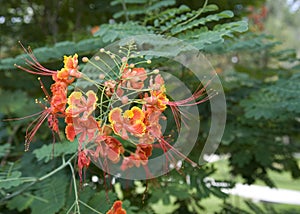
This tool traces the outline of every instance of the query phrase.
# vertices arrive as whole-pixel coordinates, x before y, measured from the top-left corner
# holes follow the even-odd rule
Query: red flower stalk
[[[194,101],[205,95],[206,95],[206,89],[209,84],[210,84],[211,80],[207,82],[207,83],[204,87],[198,86],[198,87],[191,97],[182,100],[176,101],[168,101],[164,103],[170,106],[188,106],[197,105],[205,102],[211,98],[210,96],[207,96],[203,99],[199,100],[195,102],[192,101]]]
[[[85,166],[85,168],[89,167],[90,163],[90,160],[88,156],[87,155],[87,151],[85,150],[81,151],[79,151],[78,154],[78,165],[79,173],[80,181],[82,181],[82,171]]]
[[[28,116],[30,117],[34,116],[39,115],[35,120],[30,123],[26,130],[25,141],[25,151],[28,151],[29,149],[30,144],[32,141],[37,131],[46,119],[48,118],[48,123],[49,127],[52,131],[54,134],[54,132],[58,133],[58,121],[55,115],[51,114],[51,110],[52,109],[44,107],[46,108],[42,111],[35,114]],[[28,118],[26,117],[22,118],[19,119],[21,119]]]

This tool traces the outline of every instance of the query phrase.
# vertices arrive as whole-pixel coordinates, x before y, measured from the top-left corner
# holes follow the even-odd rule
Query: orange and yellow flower
[[[69,106],[68,107],[65,112],[73,117],[83,116],[81,117],[86,118],[95,110],[96,106],[96,103],[98,99],[96,95],[93,91],[89,90],[86,94],[86,98],[87,97],[86,99],[81,92],[73,92],[69,97],[67,102]]]
[[[66,125],[65,131],[67,139],[71,141],[71,142],[75,140],[75,136],[79,136],[78,140],[80,144],[81,143],[85,142],[89,142],[94,139],[95,135],[99,130],[99,125],[95,118],[91,116],[87,118],[74,117],[70,119],[70,117],[66,117],[67,127]],[[73,122],[68,122],[71,121]]]
[[[126,214],[126,209],[125,211],[122,207],[122,201],[118,200],[119,201],[115,201],[112,207],[106,214]]]
[[[138,144],[136,149],[135,153],[131,153],[131,155],[127,157],[124,158],[122,164],[120,168],[124,171],[125,170],[134,166],[139,167],[142,165],[145,166],[148,162],[148,158],[152,155],[152,151],[153,147],[152,144],[140,143],[142,144]]]
[[[96,103],[98,99],[95,93],[91,90],[86,93],[87,98],[80,92],[74,92],[69,96],[68,101],[69,106],[66,110],[66,116],[65,121],[67,124],[65,131],[67,139],[71,141],[74,141],[76,135],[80,135],[79,139],[78,139],[80,143],[84,142],[88,139],[88,142],[92,140],[96,132],[99,131],[99,123],[95,119],[95,118],[91,116],[96,107]]]
[[[167,108],[167,104],[169,100],[164,92],[159,90],[160,91],[152,90],[154,91],[150,91],[150,96],[147,95],[149,94],[145,94],[144,101],[146,102],[145,106],[146,105],[148,109],[153,109],[153,111],[158,110],[162,112],[163,111]]]
[[[124,149],[123,145],[115,138],[110,136],[108,136],[105,138],[105,142],[108,147],[106,150],[107,158],[113,162],[113,163],[117,163],[120,159],[120,154],[123,154],[125,150]]]
[[[143,124],[144,116],[144,112],[139,108],[135,106],[128,110],[127,110],[123,113],[122,114],[123,110],[120,108],[115,108],[110,111],[109,116],[109,121],[115,134],[119,135],[120,136],[125,140],[129,138],[128,133],[126,132],[128,132],[134,136],[138,137],[143,135],[145,133],[145,129],[146,129],[144,122]]]
[[[147,73],[145,69],[143,68],[125,68],[122,75],[122,85],[128,88],[129,89],[142,89],[144,86],[144,82],[147,78]]]
[[[83,74],[78,71],[79,66],[78,65],[78,55],[76,54],[73,55],[75,56],[64,56],[64,66],[61,70],[57,71],[57,74],[53,76],[54,81],[55,80],[58,79],[63,81],[68,82],[68,84],[72,83],[74,80],[74,78],[80,78],[82,75]]]

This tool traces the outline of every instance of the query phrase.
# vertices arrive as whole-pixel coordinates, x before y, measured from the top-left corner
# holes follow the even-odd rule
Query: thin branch
[[[189,19],[184,22],[177,24],[179,25],[183,25],[188,23],[199,17],[203,12],[206,6],[207,6],[208,0],[205,0],[205,2],[203,6],[200,11],[196,15]]]
[[[89,209],[98,214],[102,214],[102,213],[96,210],[92,207],[80,200],[79,201],[80,203],[85,206]]]
[[[80,210],[79,201],[77,188],[75,174],[74,169],[71,163],[69,161],[68,164],[71,170],[72,174],[72,175],[74,186],[75,202],[74,202],[76,206],[77,212],[79,214],[80,214]]]
[[[122,5],[124,12],[127,23],[129,20],[129,19],[127,11],[128,11],[126,5],[125,1],[123,0],[122,1]]]

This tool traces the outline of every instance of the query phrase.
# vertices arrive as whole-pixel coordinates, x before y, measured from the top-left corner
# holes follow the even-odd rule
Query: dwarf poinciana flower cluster
[[[16,66],[27,72],[38,75],[51,76],[54,82],[51,86],[51,94],[48,94],[41,81],[41,85],[46,96],[46,103],[39,102],[44,108],[39,117],[30,124],[26,134],[26,151],[30,143],[41,124],[47,119],[49,128],[55,133],[59,133],[58,118],[64,118],[66,138],[71,142],[77,139],[78,143],[78,166],[80,179],[82,179],[82,171],[84,167],[88,167],[91,161],[96,161],[100,158],[104,159],[106,163],[119,164],[122,171],[130,168],[143,166],[148,173],[147,163],[152,154],[154,147],[165,151],[171,150],[183,158],[187,158],[174,148],[163,136],[161,121],[167,120],[163,113],[169,106],[174,114],[175,120],[179,127],[179,112],[178,107],[198,104],[208,99],[203,99],[192,104],[190,102],[202,96],[205,89],[199,89],[188,99],[177,101],[170,101],[167,96],[165,81],[158,69],[146,70],[141,64],[151,64],[151,60],[142,60],[134,50],[134,45],[129,43],[128,47],[121,47],[118,55],[100,48],[100,53],[109,56],[116,66],[112,68],[103,69],[94,63],[103,61],[100,56],[95,56],[93,61],[83,57],[82,61],[90,64],[99,70],[99,80],[91,79],[86,74],[79,72],[78,55],[64,57],[64,67],[57,71],[49,70],[40,65],[30,49],[26,51],[31,58],[26,60],[30,68]],[[99,92],[79,90],[68,92],[68,87],[78,78],[92,82],[97,88]]]
[[[33,54],[30,48],[27,50],[22,46],[25,51],[29,55],[30,59],[26,59],[27,64],[30,66],[30,69],[17,65],[16,66],[21,69],[27,72],[38,75],[45,76],[52,76],[54,83],[50,86],[51,94],[46,90],[40,78],[38,78],[40,82],[41,87],[45,94],[45,105],[40,101],[36,100],[36,103],[38,103],[43,107],[43,111],[42,111],[35,115],[39,115],[28,127],[26,131],[25,144],[25,151],[27,151],[34,136],[39,128],[43,122],[47,119],[49,128],[51,129],[53,133],[59,133],[58,117],[65,117],[65,113],[67,101],[67,87],[72,84],[75,78],[80,78],[81,74],[78,70],[78,57],[76,53],[74,56],[64,56],[64,67],[56,71],[47,69],[41,65]]]

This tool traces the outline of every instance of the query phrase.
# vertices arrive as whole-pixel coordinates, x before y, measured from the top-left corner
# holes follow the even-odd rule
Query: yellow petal
[[[74,100],[78,100],[81,99],[82,95],[82,93],[80,92],[72,92],[68,98],[68,104],[71,105]]]

